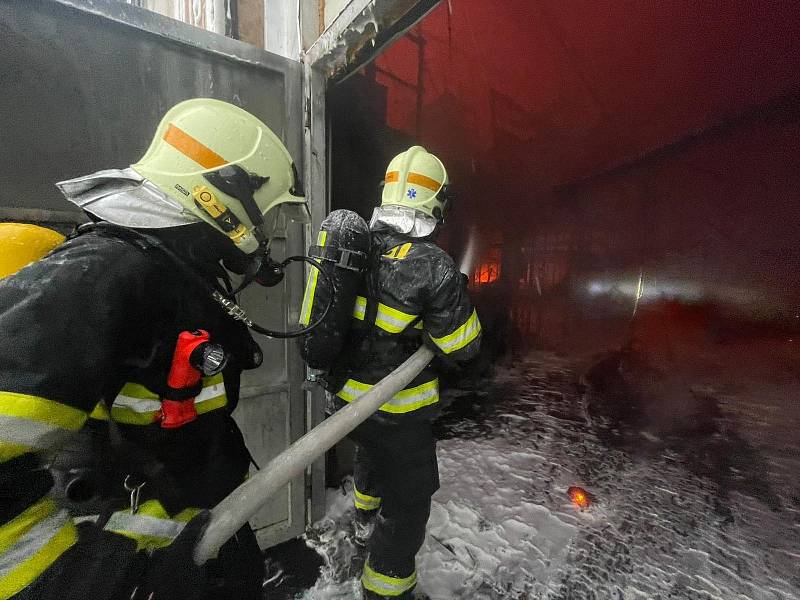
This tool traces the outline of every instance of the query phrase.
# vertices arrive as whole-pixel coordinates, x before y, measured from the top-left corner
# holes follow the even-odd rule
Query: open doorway
[[[459,394],[441,420],[443,491],[435,499],[430,539],[420,555],[420,582],[432,597],[589,597],[657,597],[665,591],[682,598],[751,594],[767,588],[792,599],[800,593],[792,562],[800,543],[796,527],[799,491],[793,475],[798,466],[800,297],[798,223],[800,103],[800,13],[796,7],[770,8],[746,2],[712,8],[684,4],[591,6],[517,0],[498,4],[464,0],[444,3],[371,63],[329,91],[331,206],[355,210],[369,220],[389,159],[412,144],[420,144],[443,159],[459,196],[440,240],[467,277],[484,326],[485,349],[495,370],[471,393]],[[597,497],[596,515],[573,511],[566,489],[582,485]],[[519,557],[517,562],[483,561],[470,554],[486,547]],[[668,549],[654,565],[649,557],[655,526]],[[458,520],[466,515],[487,528],[477,534]],[[494,544],[486,532],[526,541]],[[458,583],[440,583],[452,571],[464,572]],[[723,573],[733,562],[745,570],[735,577]],[[525,523],[512,536],[510,519]],[[509,493],[524,504],[509,506]],[[491,596],[493,588],[513,595]]]

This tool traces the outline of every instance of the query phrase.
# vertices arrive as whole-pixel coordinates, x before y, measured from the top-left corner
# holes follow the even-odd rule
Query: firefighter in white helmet
[[[339,408],[353,401],[406,360],[422,344],[428,344],[442,356],[457,361],[466,361],[478,353],[482,326],[466,292],[466,283],[451,258],[431,238],[442,223],[450,201],[448,174],[439,158],[417,145],[395,157],[386,170],[381,205],[375,209],[370,225],[372,248],[362,293],[356,303],[349,343],[353,347],[333,370],[329,379]],[[416,581],[415,556],[422,544],[430,508],[430,498],[439,485],[435,443],[430,424],[437,414],[439,389],[435,368],[429,366],[350,435],[356,443],[354,502],[357,510],[356,537],[367,545],[367,559],[363,567],[362,582],[366,598],[411,598]]]
[[[238,400],[240,372],[260,365],[262,353],[244,324],[230,316],[231,289],[222,263],[256,281],[276,275],[263,271],[269,239],[291,218],[302,218],[307,211],[291,157],[282,143],[266,125],[243,109],[217,100],[197,99],[180,103],[165,115],[145,156],[130,168],[103,171],[57,184],[67,199],[83,209],[94,223],[39,260],[0,280],[0,457],[0,598],[105,599],[260,598],[263,564],[253,531],[246,527],[220,551],[219,558],[205,568],[195,567],[190,554],[212,507],[245,479],[251,459],[231,414]],[[106,466],[107,482],[92,491],[110,506],[96,522],[76,523],[51,491],[53,476],[41,467],[43,458],[76,434],[93,413],[95,426],[110,431],[101,460]]]

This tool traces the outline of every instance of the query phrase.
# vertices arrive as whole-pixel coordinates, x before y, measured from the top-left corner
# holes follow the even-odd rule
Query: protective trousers
[[[439,488],[439,482],[434,439],[429,422],[418,422],[406,424],[384,424],[370,420],[357,428],[350,437],[357,443],[354,469],[355,489],[355,505],[361,516],[375,516],[375,525],[367,544],[368,558],[361,578],[366,598],[409,598],[416,583],[415,557],[424,541],[426,523],[430,514],[431,496]]]

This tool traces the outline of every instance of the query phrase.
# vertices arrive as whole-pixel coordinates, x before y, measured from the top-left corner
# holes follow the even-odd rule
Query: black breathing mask
[[[231,298],[254,282],[264,287],[274,287],[283,281],[286,267],[293,262],[304,262],[319,270],[320,275],[327,278],[319,263],[307,256],[291,256],[281,262],[274,261],[270,255],[269,241],[263,229],[264,221],[261,211],[253,196],[261,187],[269,181],[270,177],[248,172],[238,164],[229,164],[217,170],[203,175],[204,179],[221,192],[240,201],[253,226],[253,231],[260,248],[251,254],[223,261],[227,269],[244,276],[242,283],[225,298],[218,292],[213,296],[233,317],[243,321],[256,332],[275,338],[289,338],[301,336],[309,332],[322,322],[332,304],[332,298],[321,317],[300,330],[292,332],[280,332],[264,328],[253,322],[246,315],[243,309]],[[293,183],[290,193],[294,195],[302,195],[295,166],[292,162]],[[226,232],[231,225],[215,219]],[[230,214],[225,218],[235,220],[235,216]]]

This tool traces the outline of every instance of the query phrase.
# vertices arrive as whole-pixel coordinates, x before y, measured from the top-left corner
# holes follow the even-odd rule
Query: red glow
[[[582,488],[575,486],[571,486],[568,490],[568,494],[572,502],[580,508],[585,509],[591,505],[591,499],[589,493]]]
[[[475,283],[480,284],[492,283],[498,279],[500,268],[499,264],[494,262],[488,262],[481,265],[476,271],[474,277]]]
[[[797,54],[800,49],[800,10],[797,3],[732,2],[712,9],[710,3],[628,3],[617,0],[605,3],[514,0],[494,3],[477,0],[463,0],[457,3],[444,3],[376,60],[376,81],[386,88],[387,124],[439,153],[452,171],[458,157],[471,157],[468,171],[494,191],[499,180],[514,185],[521,197],[530,198],[533,189],[546,190],[641,155],[782,94],[798,84]]]

